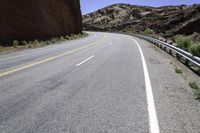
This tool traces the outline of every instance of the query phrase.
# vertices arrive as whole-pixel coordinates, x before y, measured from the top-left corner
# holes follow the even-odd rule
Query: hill
[[[83,24],[84,30],[101,31],[128,31],[139,32],[143,31],[147,28],[153,29],[156,33],[161,35],[165,37],[173,37],[178,34],[188,35],[194,37],[192,38],[196,40],[200,40],[200,4],[196,4],[191,6],[184,5],[176,6],[154,7],[145,6],[141,6],[125,4],[116,4],[109,6],[94,12],[87,14],[83,16]]]

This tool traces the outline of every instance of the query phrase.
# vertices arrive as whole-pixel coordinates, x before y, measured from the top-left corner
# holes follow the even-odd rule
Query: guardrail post
[[[198,75],[200,75],[200,67],[197,72]]]
[[[189,66],[189,60],[187,58],[185,61],[185,65],[188,66]]]
[[[158,46],[158,43],[156,43],[156,46]]]
[[[172,51],[173,50],[169,49],[169,54],[172,55]]]
[[[179,61],[180,57],[180,56],[177,52],[176,54],[176,57]]]
[[[183,50],[180,50],[182,49],[176,47],[172,41],[168,41],[164,39],[160,38],[157,39],[157,40],[150,37],[140,36],[138,36],[142,39],[147,40],[147,41],[152,43],[156,46],[159,47],[167,52],[167,53],[176,58],[183,63],[188,67],[190,67],[190,63],[192,63],[196,65],[197,65],[198,69],[197,71],[195,68],[195,74],[196,72],[199,76],[200,74],[200,68],[199,64],[200,62],[200,58],[196,57],[192,57],[191,54]],[[163,42],[168,42],[166,43]],[[171,45],[173,46],[170,46]]]

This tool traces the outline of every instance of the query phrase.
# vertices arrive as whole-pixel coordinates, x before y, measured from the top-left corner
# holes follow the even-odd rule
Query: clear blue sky
[[[195,4],[200,4],[200,0],[80,0],[81,2],[81,6],[82,14],[85,14],[90,12],[95,11],[106,6],[117,3],[127,3],[137,5],[142,5],[158,7],[158,6],[175,5],[179,5],[183,4],[190,5],[197,3]]]

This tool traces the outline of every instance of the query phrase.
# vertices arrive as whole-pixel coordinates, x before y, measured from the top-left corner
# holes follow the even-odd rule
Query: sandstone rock
[[[80,9],[80,5],[79,0],[0,0],[0,19],[1,17],[0,24],[0,43],[12,43],[13,40],[27,40],[42,39],[42,40],[51,38],[57,36],[69,34],[74,33],[80,33],[82,29],[82,21]]]

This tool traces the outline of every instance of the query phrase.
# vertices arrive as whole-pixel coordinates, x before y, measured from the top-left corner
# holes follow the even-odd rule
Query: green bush
[[[59,38],[58,37],[54,37],[50,40],[53,44],[54,43],[58,42]]]
[[[37,40],[35,40],[31,43],[34,45],[37,45],[41,43]]]
[[[179,68],[175,68],[175,72],[179,74],[183,73],[181,72],[183,71]]]
[[[194,44],[189,47],[189,51],[192,55],[197,56],[199,56],[200,58],[200,43],[196,44]]]
[[[155,34],[154,30],[153,30],[149,28],[147,28],[146,30],[145,28],[144,34],[148,35],[152,35]]]
[[[190,37],[188,37],[180,35],[181,36],[178,36],[175,40],[176,43],[178,47],[184,50],[188,51],[190,46],[191,46],[192,41]]]
[[[60,41],[65,41],[65,38],[62,36],[60,36]]]
[[[65,38],[66,40],[70,40],[70,36],[66,35]]]
[[[47,40],[49,41],[45,41],[45,44],[49,45],[52,44],[51,41]]]
[[[14,48],[17,48],[19,46],[19,42],[16,40],[14,40],[13,43]]]
[[[196,82],[190,82],[189,84],[192,89],[196,89],[197,91],[198,87],[198,86]]]
[[[194,94],[196,97],[196,98],[200,100],[200,88],[197,84],[196,82],[190,82],[189,84],[190,86],[193,90]]]
[[[196,89],[198,90],[194,90],[193,89],[194,93],[195,96],[197,97],[195,98],[200,100],[200,89]]]
[[[25,41],[20,42],[23,44],[21,45],[25,45],[29,44]]]

